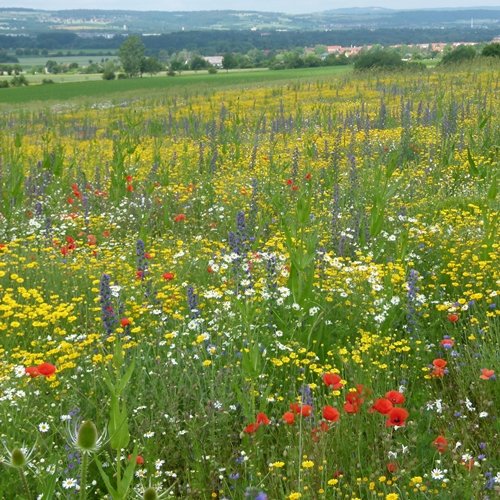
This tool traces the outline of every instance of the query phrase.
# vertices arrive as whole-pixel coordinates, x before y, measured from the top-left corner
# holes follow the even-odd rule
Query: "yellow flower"
[[[203,361],[203,366],[207,367],[211,365],[212,363],[212,361],[207,359],[208,360]]]
[[[386,495],[385,500],[397,500],[399,499],[399,495],[396,493],[390,493]]]
[[[328,480],[328,485],[330,486],[334,486],[338,484],[339,480],[335,478]]]
[[[302,463],[302,467],[305,468],[312,468],[314,466],[314,462],[310,460],[304,460]]]
[[[270,464],[269,465],[270,468],[282,468],[285,464],[285,462],[279,461],[278,461]]]
[[[288,496],[288,500],[297,500],[301,498],[302,496],[302,494],[298,492],[293,492]]]

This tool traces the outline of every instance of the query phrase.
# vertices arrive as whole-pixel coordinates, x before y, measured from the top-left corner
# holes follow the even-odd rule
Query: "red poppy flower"
[[[459,318],[458,314],[454,313],[450,313],[447,317],[447,318],[450,322],[455,323],[459,320]]]
[[[394,473],[398,471],[398,465],[394,462],[389,462],[386,467],[389,473]]]
[[[291,186],[293,184],[293,180],[291,179],[287,179],[286,182],[286,184]]]
[[[436,359],[432,361],[433,366],[440,368],[445,368],[447,364],[447,361],[443,359],[439,358]]]
[[[293,185],[291,189],[294,191],[297,191],[299,188],[299,186],[295,185]]]
[[[299,409],[300,414],[304,417],[309,417],[312,413],[312,406],[305,404],[304,405],[300,405],[300,411]]]
[[[292,403],[290,405],[290,410],[297,414],[301,413],[301,416],[305,417],[309,417],[312,413],[312,406],[306,404]]]
[[[336,422],[340,419],[340,415],[339,411],[335,408],[327,405],[326,407],[325,405],[322,411],[322,415],[325,420],[332,422]]]
[[[170,272],[164,272],[162,276],[165,280],[170,281],[168,280],[173,280],[175,278],[175,274]]]
[[[405,396],[401,393],[398,391],[393,390],[391,391],[390,391],[385,394],[385,398],[392,402],[393,405],[403,404],[405,401]]]
[[[435,367],[431,375],[434,377],[438,377],[439,378],[444,377],[445,373],[445,370],[441,368]]]
[[[285,412],[282,417],[283,421],[287,423],[288,425],[292,425],[293,424],[295,420],[295,417],[294,413],[290,412]]]
[[[126,177],[126,181],[127,183],[131,183],[133,179],[134,178],[130,175],[127,175]]]
[[[128,192],[133,192],[134,190],[133,185],[129,184],[128,184],[126,188]]]
[[[177,214],[174,218],[174,222],[178,222],[185,221],[186,219],[186,215],[181,213],[182,214]]]
[[[37,369],[40,374],[47,377],[52,376],[56,371],[56,367],[52,364],[47,362],[43,362],[37,366]]]
[[[334,373],[325,373],[322,378],[324,382],[327,386],[331,386],[334,390],[337,390],[342,388],[344,384],[342,381],[342,379],[338,374]]]
[[[494,370],[483,368],[482,367],[481,372],[480,379],[487,380],[494,380],[495,378],[495,374]]]
[[[449,349],[453,347],[455,342],[454,340],[449,338],[444,338],[440,343],[445,349]]]
[[[356,392],[351,392],[346,395],[346,401],[344,405],[344,409],[347,413],[354,414],[359,412],[362,404],[364,400],[363,399],[360,393]]]
[[[395,426],[401,427],[405,425],[405,422],[409,415],[408,411],[406,409],[398,407],[394,407],[388,414],[388,419],[386,422],[386,427]]]
[[[270,420],[265,413],[261,412],[257,414],[256,421],[257,424],[269,425],[270,424]]]
[[[439,453],[444,453],[447,449],[448,443],[445,437],[441,435],[434,440],[432,444],[433,444]]]
[[[38,377],[40,374],[37,368],[38,367],[32,366],[25,368],[25,373],[31,377],[32,378]]]
[[[124,327],[129,326],[131,324],[131,320],[128,318],[122,318],[120,321],[121,326]]]
[[[312,179],[312,175],[311,173],[307,173],[305,176],[305,180],[307,180],[308,181]]]
[[[46,362],[42,363],[37,366],[38,373],[42,375],[47,377],[51,376],[56,372],[56,368],[53,364]]]
[[[258,430],[259,426],[259,424],[257,423],[251,423],[244,428],[243,432],[250,434],[254,433]]]
[[[95,235],[91,234],[90,234],[88,235],[87,236],[87,242],[89,246],[95,246],[97,242],[97,239]]]
[[[380,398],[375,401],[375,402],[372,407],[371,406],[370,412],[378,412],[381,414],[388,414],[393,408],[393,403],[388,399],[384,398]]]
[[[139,465],[143,465],[145,462],[144,458],[140,455],[137,455],[136,460],[136,464]],[[128,460],[130,461],[132,457],[132,455],[128,455]]]

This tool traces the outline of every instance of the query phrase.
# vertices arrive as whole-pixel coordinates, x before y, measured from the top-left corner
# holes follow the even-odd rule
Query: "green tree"
[[[227,53],[223,55],[222,66],[227,72],[227,70],[236,68],[238,65],[238,61],[235,55],[231,53]]]
[[[375,68],[386,69],[393,69],[401,67],[404,65],[399,54],[392,50],[387,50],[376,48],[363,53],[359,56],[354,64],[354,68],[358,70],[363,70]]]
[[[444,65],[458,63],[473,59],[476,55],[476,50],[470,46],[461,45],[456,48],[450,52],[444,55],[440,63]]]
[[[163,64],[157,59],[153,57],[147,57],[143,59],[141,66],[141,73],[147,73],[151,75],[155,74],[163,70],[164,68]]]
[[[145,47],[140,37],[136,35],[132,35],[127,38],[119,48],[119,56],[123,69],[128,76],[132,77],[142,73],[141,70],[145,56]]]
[[[482,55],[488,57],[500,57],[500,43],[492,43],[485,46],[482,51]]]
[[[191,59],[190,64],[190,69],[196,71],[202,69],[206,69],[209,65],[209,64],[203,57],[199,56],[195,56]]]

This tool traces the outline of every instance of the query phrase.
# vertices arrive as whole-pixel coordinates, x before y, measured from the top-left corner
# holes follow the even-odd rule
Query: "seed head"
[[[153,487],[148,487],[144,492],[143,496],[143,500],[156,500],[158,499],[158,495],[156,491]]]
[[[20,448],[16,448],[12,450],[11,457],[11,463],[13,467],[18,468],[22,468],[26,465],[27,461],[25,456],[23,452]]]
[[[97,429],[95,425],[92,421],[88,420],[82,423],[78,431],[77,442],[78,447],[83,451],[91,452],[95,449],[98,438],[98,433]]]

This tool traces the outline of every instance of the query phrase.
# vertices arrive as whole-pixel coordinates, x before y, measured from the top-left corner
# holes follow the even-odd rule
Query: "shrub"
[[[110,70],[105,70],[102,75],[102,79],[105,80],[114,80],[116,77],[116,75],[114,71]]]
[[[481,54],[482,56],[491,57],[500,57],[500,43],[493,43],[486,45],[483,49]]]
[[[385,69],[394,69],[401,68],[404,64],[400,56],[395,51],[391,50],[375,49],[362,54],[359,56],[354,64],[354,68],[357,70],[363,70],[376,68]]]
[[[473,59],[476,55],[476,51],[473,47],[469,46],[461,45],[456,48],[450,52],[444,55],[442,59],[440,64],[444,65],[460,63],[469,60]]]
[[[52,84],[56,83],[51,79],[45,78],[42,80],[42,84]]]
[[[18,75],[20,76],[16,76],[11,80],[10,84],[15,87],[25,86],[29,85],[29,84],[25,76],[23,75]]]
[[[9,82],[6,80],[0,80],[0,88],[8,88],[9,86]]]

